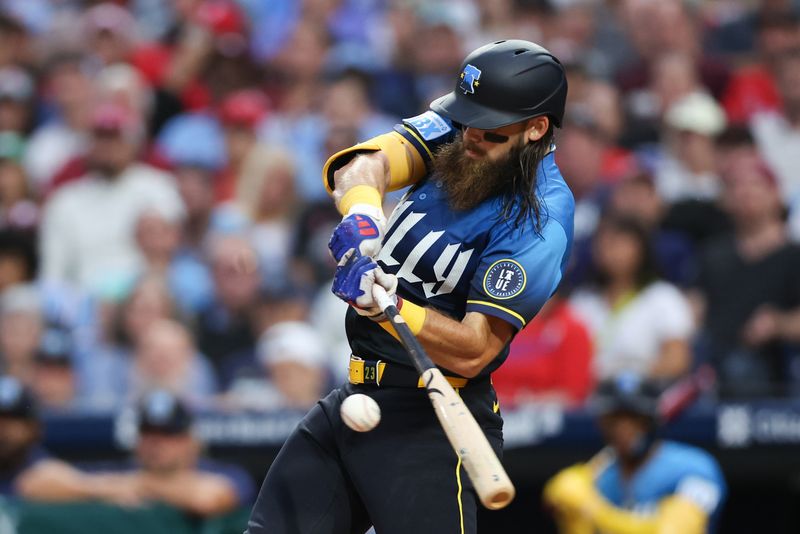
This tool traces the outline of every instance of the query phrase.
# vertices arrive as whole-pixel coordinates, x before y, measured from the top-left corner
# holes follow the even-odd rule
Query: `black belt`
[[[416,369],[391,362],[379,360],[366,360],[353,355],[350,359],[349,368],[349,380],[351,384],[369,384],[379,386],[404,387],[414,387],[423,388],[424,384]],[[449,376],[444,376],[453,388],[462,388],[472,381],[466,378]]]

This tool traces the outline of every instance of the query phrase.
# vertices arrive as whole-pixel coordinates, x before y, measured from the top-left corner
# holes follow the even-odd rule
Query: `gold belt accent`
[[[359,357],[353,355],[350,359],[349,366],[349,382],[352,384],[377,384],[379,387],[388,363],[380,360],[374,361],[366,361]],[[445,376],[446,379],[451,386],[455,388],[462,388],[467,385],[468,379],[459,377]],[[425,387],[422,377],[419,377],[416,387],[421,388]]]
[[[380,381],[383,375],[386,366],[385,362],[379,360],[375,365],[364,365],[368,362],[352,355],[349,364],[349,380],[351,384],[355,384],[374,383],[380,386]]]

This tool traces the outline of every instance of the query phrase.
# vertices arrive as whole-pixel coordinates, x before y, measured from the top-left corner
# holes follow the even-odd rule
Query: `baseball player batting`
[[[727,489],[720,467],[710,454],[698,448],[659,438],[659,428],[681,407],[674,405],[683,398],[692,399],[692,388],[703,387],[692,378],[663,394],[656,383],[633,375],[624,374],[600,383],[591,402],[599,418],[600,427],[608,446],[588,462],[564,469],[548,482],[543,493],[544,501],[551,506],[562,534],[580,534],[598,532],[613,534],[679,533],[684,534],[700,534],[715,532]]]
[[[290,436],[268,472],[249,521],[249,534],[362,534],[373,525],[379,534],[476,533],[477,495],[458,452],[451,446],[406,348],[416,340],[472,414],[496,455],[501,456],[503,423],[490,375],[506,358],[510,341],[536,314],[559,284],[570,253],[573,231],[574,199],[554,160],[553,129],[561,125],[568,85],[562,64],[543,47],[523,40],[505,40],[486,45],[470,53],[453,77],[454,90],[432,102],[429,110],[396,126],[394,130],[331,156],[323,170],[324,183],[344,217],[328,244],[338,264],[332,291],[349,304],[345,325],[351,349],[349,381],[315,405]],[[380,406],[381,422],[370,432],[354,432],[343,423],[339,410],[344,399],[355,392],[370,396]],[[387,222],[381,209],[385,192],[411,186]],[[380,306],[374,298],[376,284],[384,289],[393,306]],[[406,346],[396,336],[399,319]],[[382,310],[391,308],[392,324]]]

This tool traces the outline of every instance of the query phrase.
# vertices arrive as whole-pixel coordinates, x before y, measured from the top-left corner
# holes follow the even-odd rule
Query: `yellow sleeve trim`
[[[422,330],[427,314],[426,308],[415,304],[405,299],[400,310],[400,315],[406,322],[414,335],[417,335]],[[399,341],[399,337],[390,321],[379,322],[378,324]]]
[[[339,202],[338,209],[342,215],[347,215],[354,204],[365,204],[376,207],[380,210],[382,209],[382,197],[380,192],[374,187],[367,185],[357,185],[347,190]]]
[[[485,301],[473,300],[467,300],[467,304],[478,304],[487,306],[499,309],[511,315],[519,320],[524,327],[526,324],[526,320],[519,314],[509,309],[494,303]]]
[[[660,504],[658,514],[659,519],[658,526],[659,524],[658,534],[702,534],[706,532],[709,518],[707,513],[699,506],[690,500],[679,495],[673,495],[662,500]]]
[[[704,534],[707,528],[708,516],[700,507],[685,498],[675,495],[664,498],[660,503],[657,512],[652,516],[640,516],[629,511],[617,508],[598,495],[594,509],[590,514],[596,527],[609,534]]]
[[[360,153],[367,153],[380,151],[387,157],[389,164],[389,182],[386,188],[391,191],[413,184],[420,180],[427,172],[422,156],[413,145],[398,132],[391,132],[378,136],[359,144],[336,153],[329,158],[323,167],[322,175],[324,184],[328,193],[332,193],[335,186],[334,175],[335,171],[344,166]]]

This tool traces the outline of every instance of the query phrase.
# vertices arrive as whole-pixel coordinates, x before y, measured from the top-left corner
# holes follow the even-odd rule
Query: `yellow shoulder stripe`
[[[467,304],[477,304],[492,307],[503,311],[519,320],[524,327],[526,324],[526,320],[519,314],[507,308],[491,302],[475,300],[467,300]]]

